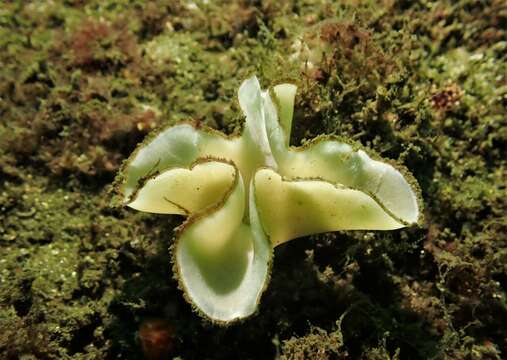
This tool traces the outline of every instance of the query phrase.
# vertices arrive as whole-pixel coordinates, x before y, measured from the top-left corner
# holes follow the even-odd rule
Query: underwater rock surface
[[[89,0],[71,1],[3,2],[0,8],[0,299],[0,358],[11,359],[222,358],[273,359],[499,359],[507,357],[507,200],[506,194],[507,172],[507,7],[504,1],[330,1],[324,5],[311,0],[248,2]],[[240,133],[244,118],[235,99],[240,82],[256,72],[263,89],[289,80],[298,86],[291,143],[299,147],[318,135],[329,134],[350,138],[408,168],[420,184],[425,207],[423,225],[389,232],[354,231],[313,235],[277,246],[271,281],[256,316],[224,329],[202,321],[182,298],[168,261],[171,235],[181,218],[147,214],[111,207],[110,184],[123,161],[152,129],[190,119],[228,134]]]

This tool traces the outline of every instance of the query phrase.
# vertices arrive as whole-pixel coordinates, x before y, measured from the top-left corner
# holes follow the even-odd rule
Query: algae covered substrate
[[[0,359],[459,359],[501,359],[507,356],[507,4],[503,0],[417,1],[385,0],[215,1],[70,0],[64,1],[0,1]],[[181,217],[153,215],[113,206],[111,186],[120,166],[144,137],[155,129],[191,119],[229,134],[239,133],[244,120],[235,97],[240,82],[256,73],[264,88],[287,81],[298,85],[292,144],[298,146],[319,135],[332,134],[350,139],[409,169],[420,184],[424,206],[424,220],[420,225],[389,232],[349,231],[308,236],[277,247],[271,278],[256,315],[224,328],[203,320],[184,299],[172,272],[169,249]]]

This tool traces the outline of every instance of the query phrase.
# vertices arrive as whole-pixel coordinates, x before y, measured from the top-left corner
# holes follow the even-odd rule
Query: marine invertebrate
[[[267,282],[274,247],[291,239],[315,233],[339,230],[366,229],[388,230],[400,228],[418,221],[420,215],[416,183],[407,172],[404,176],[390,164],[370,158],[363,150],[357,150],[351,145],[332,137],[320,137],[301,148],[291,148],[289,144],[296,86],[289,84],[276,85],[271,91],[262,91],[256,76],[243,81],[238,93],[240,106],[246,116],[246,123],[241,136],[227,137],[219,132],[189,123],[178,124],[163,130],[140,145],[123,167],[117,188],[125,205],[140,211],[188,216],[186,221],[177,229],[173,247],[174,268],[186,297],[200,312],[213,321],[225,323],[251,315],[255,310]]]

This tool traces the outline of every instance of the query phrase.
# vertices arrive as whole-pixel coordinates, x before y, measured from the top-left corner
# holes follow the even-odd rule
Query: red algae
[[[145,359],[150,360],[156,360],[167,359],[169,355],[174,349],[174,337],[175,329],[168,321],[161,319],[149,319],[142,323],[139,330],[138,336]]]

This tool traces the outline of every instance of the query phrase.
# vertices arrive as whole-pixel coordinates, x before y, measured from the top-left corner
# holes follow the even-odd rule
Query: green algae
[[[503,1],[337,1],[324,5],[316,1],[219,2],[155,1],[7,2],[0,11],[0,301],[0,358],[62,359],[142,358],[141,348],[135,333],[146,318],[163,318],[175,326],[173,355],[185,358],[297,358],[309,353],[319,358],[410,359],[499,359],[507,353],[505,325],[507,318],[506,130],[507,9]],[[294,145],[325,132],[351,138],[407,166],[421,184],[426,211],[424,225],[387,235],[369,232],[325,234],[282,246],[276,252],[287,252],[274,265],[272,284],[258,317],[225,330],[203,323],[181,299],[169,265],[169,235],[178,221],[109,208],[107,188],[122,161],[153,127],[172,124],[181,119],[193,119],[229,133],[240,130],[241,116],[234,98],[239,83],[255,71],[265,87],[287,79],[299,84]],[[298,38],[311,50],[312,69],[296,46]],[[348,310],[339,327],[335,323]]]

